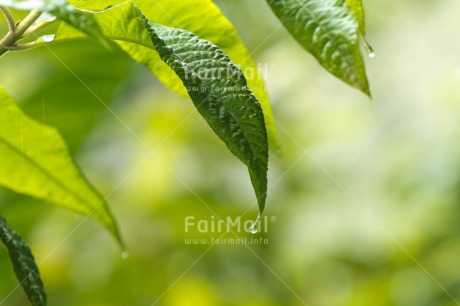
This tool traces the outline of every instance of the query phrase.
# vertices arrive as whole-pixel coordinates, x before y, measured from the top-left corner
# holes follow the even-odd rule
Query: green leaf
[[[364,10],[362,0],[345,0],[348,5],[352,11],[355,15],[359,25],[359,30],[362,36],[365,36],[366,33],[365,18]]]
[[[344,0],[266,0],[274,12],[286,28],[306,50],[314,56],[325,69],[345,82],[369,95],[370,92],[359,44],[359,27],[357,19],[349,7]]]
[[[111,31],[103,33],[109,38],[130,43],[121,44],[125,51],[136,58],[141,57],[146,61],[154,61],[162,63],[161,69],[166,69],[173,72],[187,91],[198,110],[218,136],[224,141],[231,152],[247,165],[258,200],[259,208],[263,212],[265,203],[267,184],[268,144],[263,113],[260,105],[256,98],[248,88],[247,83],[241,71],[219,47],[189,32],[160,25],[148,23],[137,7],[131,3],[126,3],[95,15],[102,29]],[[147,53],[138,46],[144,46],[158,51],[153,53]],[[64,37],[74,37],[67,31]]]
[[[150,36],[160,56],[177,74],[181,79],[196,107],[217,135],[224,141],[231,152],[247,165],[258,201],[260,213],[264,211],[267,188],[268,143],[262,109],[256,98],[248,88],[242,71],[235,65],[231,61],[219,47],[184,30],[172,28],[146,21]]]
[[[77,9],[73,5],[68,4],[66,0],[0,0],[0,5],[19,10],[24,10],[28,11],[35,10],[42,12],[46,12],[56,17],[87,35],[108,48],[110,47],[107,40],[103,36],[95,19],[91,14]]]
[[[249,88],[257,98],[263,109],[267,131],[271,148],[275,150],[279,149],[278,139],[269,99],[264,82],[252,57],[231,23],[211,0],[160,0],[155,1],[141,0],[135,0],[134,3],[150,21],[173,27],[187,30],[204,39],[209,41],[218,46],[248,75],[253,75],[247,80]],[[125,41],[118,41],[118,44],[136,60],[142,63],[162,82],[169,88],[186,97],[187,93],[177,75],[165,64],[161,60],[154,50],[150,41],[145,45],[134,45]],[[112,27],[112,23],[119,18],[120,10],[115,10],[117,4],[127,5],[124,0],[103,0],[97,1],[71,0],[70,3],[80,8],[90,10],[102,10],[110,6],[114,6],[114,11],[110,10],[100,14],[96,14],[96,18],[104,34],[115,39],[120,29]],[[56,38],[57,41],[75,38],[75,31],[69,31],[69,27],[62,25],[58,31]],[[142,34],[142,29],[130,28],[129,37],[137,36],[136,30]],[[123,29],[127,25],[121,25]]]
[[[64,141],[58,132],[54,129],[32,120],[22,113],[17,104],[4,90],[0,88],[0,148],[0,184],[14,191],[32,196],[92,217],[100,222],[121,242],[116,224],[103,198],[87,181],[77,167],[71,157]]]
[[[9,226],[4,218],[0,214],[0,239],[6,247],[17,278],[20,284],[23,288],[29,300],[33,306],[46,306],[46,295],[43,284],[40,277],[39,271],[32,253],[30,249],[23,239],[14,231]]]

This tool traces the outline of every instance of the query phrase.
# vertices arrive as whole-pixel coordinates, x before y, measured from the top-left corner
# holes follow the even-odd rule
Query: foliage
[[[119,238],[117,227],[107,207],[104,199],[86,180],[72,160],[64,141],[55,129],[45,126],[25,116],[14,101],[0,87],[0,106],[2,110],[0,114],[0,123],[2,127],[0,134],[0,159],[2,166],[0,170],[0,184],[20,193],[29,195],[92,217],[101,222],[115,237]]]
[[[9,32],[0,42],[0,55],[9,52],[48,46],[53,43],[84,39],[88,37],[110,49],[113,40],[133,59],[143,64],[168,87],[182,95],[188,94],[197,110],[230,151],[247,166],[257,199],[260,214],[264,211],[266,198],[269,145],[277,152],[279,146],[270,104],[264,84],[250,55],[239,38],[234,28],[211,1],[160,1],[153,6],[145,1],[124,2],[104,0],[93,3],[86,1],[28,1],[0,0],[0,5],[9,23]],[[114,221],[103,198],[89,183],[72,160],[66,144],[57,131],[32,120],[22,113],[18,106],[5,92],[0,91],[1,109],[0,118],[3,128],[0,134],[0,159],[4,165],[0,170],[0,184],[11,189],[90,216],[101,222],[116,237],[121,241]],[[282,23],[301,45],[316,58],[324,68],[347,83],[369,95],[370,93],[359,43],[359,34],[365,35],[362,3],[342,0],[318,1],[288,1],[266,0]],[[15,23],[9,8],[32,12],[20,23]],[[62,22],[57,30],[40,37],[36,34],[56,22]],[[243,73],[248,69],[253,69],[257,72],[247,80]],[[189,13],[186,18],[173,18],[173,28],[167,18],[177,17],[185,12]],[[23,38],[35,38],[31,42],[19,43]]]

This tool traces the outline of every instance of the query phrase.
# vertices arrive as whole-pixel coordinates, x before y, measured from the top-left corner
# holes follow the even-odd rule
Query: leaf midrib
[[[135,44],[152,50],[158,52],[155,47],[151,44],[147,44],[139,41],[139,40],[130,39],[126,37],[115,36],[109,35],[103,35],[107,38],[116,41],[126,42]],[[251,153],[254,157],[265,165],[266,163],[265,159],[260,158],[256,153],[256,152],[243,129],[241,129],[241,125],[239,121],[235,119],[234,115],[228,111],[226,107],[220,102],[222,106],[226,111],[238,125],[241,131],[251,150]],[[56,44],[57,42],[74,41],[83,40],[86,38],[83,36],[81,37],[74,37],[70,39],[57,39]],[[210,90],[208,85],[200,78],[200,81],[205,84],[209,96],[217,96],[212,94],[215,93]],[[191,67],[180,58],[179,58],[191,71],[195,71]],[[165,46],[167,46],[163,39],[158,36],[158,38],[162,41]],[[247,166],[251,166],[245,163],[243,163]],[[265,117],[263,120],[265,121]]]
[[[245,131],[241,127],[240,121],[236,119],[232,113],[228,111],[226,107],[217,99],[222,106],[226,111],[238,125],[251,149],[252,156],[264,163],[266,161],[257,156],[253,147],[253,146],[246,135]],[[107,38],[118,41],[122,41],[132,43],[143,46],[158,52],[153,45],[147,45],[143,43],[139,43],[139,42],[125,37],[111,36],[106,36]],[[208,84],[202,80],[204,79],[198,78],[206,87],[209,96],[213,96],[217,97],[218,95],[213,94],[216,93],[210,89]],[[182,63],[188,67],[191,71],[196,72],[185,62],[173,51],[173,54],[180,59]],[[156,34],[161,41],[162,41],[165,46],[169,46],[165,42],[163,38]]]
[[[69,194],[71,194],[76,200],[85,204],[89,206],[91,208],[92,204],[83,198],[82,198],[71,189],[66,186],[67,185],[62,184],[60,180],[52,175],[48,170],[44,168],[36,161],[31,157],[27,155],[24,151],[17,148],[12,144],[5,139],[1,137],[0,138],[0,142],[4,143],[8,148],[18,155],[19,155],[26,159],[28,162],[45,174],[45,176],[49,178],[61,188]],[[52,201],[53,202],[59,205],[59,203]]]

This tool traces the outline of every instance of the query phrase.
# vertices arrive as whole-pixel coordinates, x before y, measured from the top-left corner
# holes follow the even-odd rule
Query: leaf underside
[[[359,44],[359,24],[354,14],[344,0],[266,0],[272,9],[285,27],[294,37],[300,44],[304,48],[315,57],[322,66],[331,73],[350,85],[369,95],[370,92]]]
[[[20,284],[24,290],[29,300],[33,306],[46,306],[46,295],[43,284],[40,277],[38,268],[35,262],[32,252],[25,242],[16,232],[11,229],[4,218],[0,214],[0,239],[6,247],[17,278]]]
[[[90,184],[79,170],[72,159],[66,144],[59,133],[54,129],[30,119],[20,110],[17,104],[4,90],[0,88],[0,151],[0,184],[16,192],[25,194],[92,217],[100,222],[116,237],[120,240],[116,224],[103,198]]]

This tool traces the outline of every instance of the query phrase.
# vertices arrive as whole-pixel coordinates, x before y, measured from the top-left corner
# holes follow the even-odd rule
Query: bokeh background
[[[435,306],[460,305],[460,38],[460,2],[455,0],[364,1],[367,15],[368,38],[376,52],[375,58],[366,60],[373,96],[372,100],[326,73],[311,56],[302,50],[279,23],[263,0],[220,0],[216,2],[235,25],[257,62],[263,66],[283,149],[282,158],[271,154],[267,210],[269,232],[256,234],[242,233],[241,237],[267,239],[268,245],[187,245],[184,239],[199,237],[197,232],[184,233],[184,220],[187,215],[210,220],[211,216],[256,219],[257,207],[246,170],[227,150],[194,109],[191,102],[169,91],[144,68],[116,49],[111,53],[91,42],[70,43],[21,53],[8,54],[0,58],[0,82],[20,103],[22,108],[35,119],[57,127],[68,141],[78,163],[92,183],[107,197],[119,223],[128,248],[128,258],[124,256],[114,239],[97,223],[70,212],[2,189],[0,193],[0,212],[30,245],[39,264],[51,306],[163,305],[167,306],[210,305],[266,306],[297,305],[322,306]],[[0,248],[0,306],[28,305],[25,295],[19,288],[5,250]],[[72,74],[70,68],[93,92]],[[108,104],[116,116],[103,105]],[[2,20],[2,33],[7,30]]]

